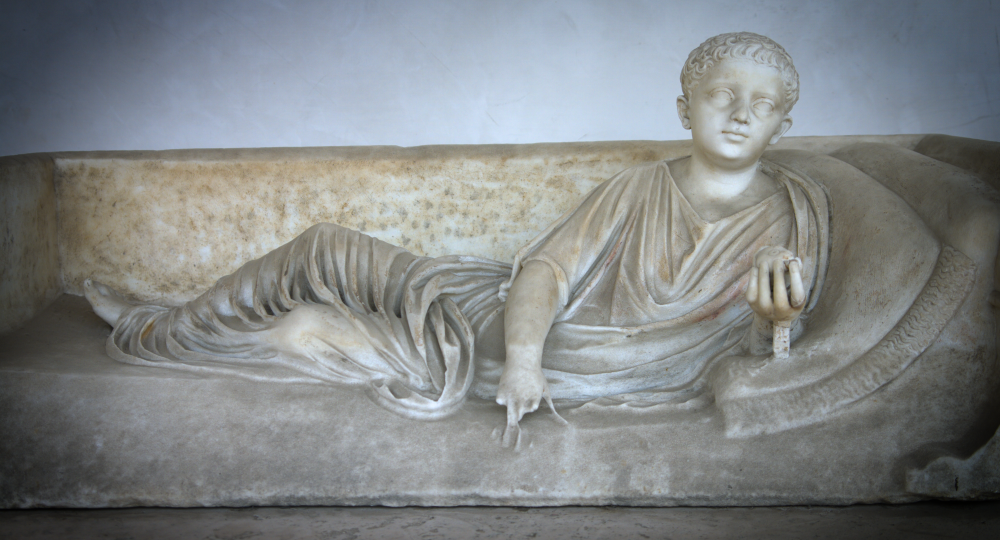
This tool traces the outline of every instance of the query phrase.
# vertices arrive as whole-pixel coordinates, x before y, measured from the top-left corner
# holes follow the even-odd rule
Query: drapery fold
[[[199,373],[225,373],[265,381],[328,383],[362,386],[382,405],[402,414],[422,418],[434,418],[448,414],[463,401],[474,376],[475,328],[489,323],[503,308],[495,290],[509,275],[509,265],[472,257],[450,256],[433,259],[417,256],[397,247],[332,223],[313,226],[297,238],[223,278],[199,298],[175,308],[146,305],[133,307],[122,314],[106,345],[111,357],[130,364],[159,366]]]
[[[704,391],[706,370],[724,356],[746,353],[746,337],[754,316],[744,296],[755,252],[766,246],[783,246],[803,260],[803,279],[810,291],[809,309],[821,293],[829,251],[829,204],[823,188],[807,177],[775,163],[761,161],[761,170],[775,181],[778,190],[762,201],[715,222],[703,220],[674,182],[668,162],[649,163],[625,170],[592,191],[578,207],[567,213],[516,254],[512,277],[500,288],[503,297],[525,263],[533,260],[549,265],[557,279],[562,305],[547,339],[543,357],[544,372],[554,399],[587,400],[620,396],[636,401],[686,401]],[[481,370],[496,373],[497,368]]]

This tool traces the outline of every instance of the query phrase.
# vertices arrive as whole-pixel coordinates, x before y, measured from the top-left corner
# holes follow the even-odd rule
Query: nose
[[[750,115],[748,103],[743,100],[737,100],[734,104],[734,109],[731,115],[731,119],[741,124],[748,124]]]

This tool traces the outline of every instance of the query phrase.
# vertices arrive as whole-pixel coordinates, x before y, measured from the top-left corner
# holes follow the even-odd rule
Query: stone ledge
[[[80,297],[64,296],[29,324],[0,338],[0,350],[9,351],[0,364],[0,506],[8,508],[59,507],[321,505],[453,506],[460,505],[628,505],[632,506],[830,504],[913,501],[919,498],[906,492],[901,457],[916,451],[914,441],[925,441],[927,426],[884,423],[882,415],[913,406],[906,378],[881,391],[878,397],[896,405],[859,406],[827,423],[763,437],[727,439],[721,416],[715,408],[681,415],[651,411],[578,409],[564,411],[570,427],[562,427],[546,412],[529,415],[522,424],[525,434],[518,451],[501,448],[498,439],[505,413],[498,405],[474,400],[449,419],[424,423],[400,418],[374,405],[358,390],[318,385],[274,385],[220,377],[206,378],[116,363],[102,352],[108,330]]]

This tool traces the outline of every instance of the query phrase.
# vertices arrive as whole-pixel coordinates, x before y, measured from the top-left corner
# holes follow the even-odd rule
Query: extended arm
[[[547,385],[541,370],[542,353],[545,341],[559,307],[558,285],[553,271],[547,264],[530,260],[523,268],[509,290],[504,320],[506,357],[505,366],[499,383],[497,403],[507,406],[508,418],[508,431],[504,436],[506,444],[512,435],[511,431],[525,414],[537,410],[541,399],[548,394]]]

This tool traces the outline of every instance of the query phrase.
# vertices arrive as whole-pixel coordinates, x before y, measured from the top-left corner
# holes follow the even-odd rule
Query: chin
[[[758,153],[747,152],[747,148],[742,147],[738,148],[729,147],[714,150],[708,154],[717,164],[732,168],[741,168],[753,165],[759,159],[762,152]]]

